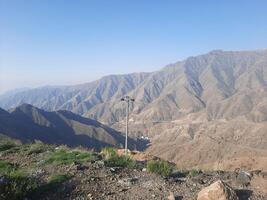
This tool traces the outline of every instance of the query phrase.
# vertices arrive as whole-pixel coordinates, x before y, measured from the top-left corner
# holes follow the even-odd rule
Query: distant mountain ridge
[[[233,169],[237,167],[253,169],[266,169],[267,156],[267,136],[266,132],[267,122],[267,49],[252,51],[228,51],[216,50],[203,55],[191,57],[167,66],[158,71],[147,73],[139,73],[124,75],[114,75],[105,77],[97,81],[76,86],[69,86],[58,88],[42,88],[20,92],[4,98],[0,98],[0,106],[10,108],[26,102],[47,110],[65,109],[92,118],[109,125],[116,130],[124,130],[124,120],[126,112],[126,107],[120,100],[121,96],[128,95],[135,98],[135,104],[130,106],[130,136],[148,136],[151,140],[151,145],[147,151],[154,155],[173,161],[182,168]]]
[[[135,74],[123,75],[112,75],[104,77],[99,80],[90,83],[73,86],[52,87],[48,87],[38,88],[16,93],[10,95],[0,96],[1,102],[1,107],[8,109],[19,105],[25,103],[31,104],[33,105],[49,111],[60,110],[69,110],[78,114],[97,118],[89,112],[95,106],[104,104],[109,101],[115,101],[135,88],[142,82],[143,82],[150,73],[133,73]],[[111,117],[111,121],[116,119]]]
[[[125,108],[119,100],[123,95],[130,95],[136,99],[135,107],[131,109],[138,119],[153,120],[171,120],[205,109],[208,119],[221,118],[232,118],[244,113],[249,119],[259,121],[267,119],[266,115],[258,112],[258,96],[267,96],[266,91],[266,87],[267,83],[266,79],[267,73],[265,68],[267,60],[267,50],[235,52],[217,50],[206,54],[194,57],[190,57],[186,60],[169,65],[158,71],[150,73],[137,73],[125,75],[115,75],[107,76],[93,82],[74,86],[38,88],[16,93],[11,95],[0,98],[0,106],[6,109],[13,108],[25,102],[49,111],[64,109],[85,116],[110,124],[116,123],[125,117]],[[260,93],[254,94],[256,90],[260,90]],[[231,108],[237,102],[238,106]]]
[[[36,140],[51,144],[64,144],[70,146],[82,146],[98,150],[105,146],[114,146],[120,148],[124,147],[124,136],[120,133],[92,119],[82,117],[69,111],[61,111],[49,112],[39,109],[28,104],[22,104],[22,105],[13,109],[8,112],[0,108],[0,133],[20,140],[23,142],[32,142]],[[134,140],[129,139],[129,146],[133,148],[134,146]]]

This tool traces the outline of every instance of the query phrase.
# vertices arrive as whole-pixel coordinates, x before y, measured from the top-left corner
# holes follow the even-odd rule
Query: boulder
[[[199,192],[198,195],[197,200],[238,200],[238,198],[234,190],[229,186],[225,183],[223,181],[219,180],[210,185],[211,186],[206,187]]]
[[[250,185],[250,183],[252,175],[249,173],[244,171],[240,171],[242,172],[239,172],[236,179],[237,179],[237,183],[243,187],[246,187]]]

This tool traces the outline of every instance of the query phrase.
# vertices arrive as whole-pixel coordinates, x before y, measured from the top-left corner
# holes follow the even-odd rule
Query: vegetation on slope
[[[126,155],[118,155],[117,151],[116,149],[111,147],[107,147],[102,150],[102,154],[104,158],[106,166],[113,167],[122,167],[133,168],[137,167],[135,160],[133,160],[130,156]]]
[[[207,174],[195,170],[187,172],[176,171],[172,164],[155,158],[150,161],[145,160],[139,161],[136,152],[132,154],[129,152],[128,156],[121,155],[122,151],[109,147],[102,150],[101,154],[96,153],[83,149],[71,149],[65,146],[56,146],[43,144],[39,142],[32,144],[20,144],[14,143],[7,145],[7,141],[0,139],[0,166],[0,199],[8,199],[12,200],[25,199],[94,199],[132,199],[133,196],[137,199],[150,199],[152,194],[157,199],[166,199],[170,192],[182,194],[188,197],[196,197],[197,192],[202,188],[212,182],[219,177],[228,179],[226,181],[232,181],[233,174],[224,172]],[[252,195],[257,195],[258,199],[265,199],[257,192]],[[255,175],[256,179],[261,176]],[[261,181],[265,181],[262,177]]]
[[[0,199],[7,199],[14,200],[26,198],[40,199],[50,193],[55,191],[59,192],[59,188],[66,188],[65,183],[72,179],[74,174],[70,173],[70,169],[79,165],[87,166],[91,163],[97,160],[103,160],[104,165],[108,167],[113,167],[132,168],[136,167],[136,162],[128,156],[122,155],[118,155],[116,148],[104,148],[100,154],[84,149],[71,149],[65,146],[48,145],[38,141],[38,142],[31,144],[20,144],[6,138],[1,138],[0,143],[0,153],[1,157],[0,162]]]
[[[166,161],[158,160],[151,160],[149,161],[148,161],[146,166],[149,173],[150,172],[155,173],[162,176],[166,177],[170,176],[170,173],[171,175],[173,169],[171,165]]]

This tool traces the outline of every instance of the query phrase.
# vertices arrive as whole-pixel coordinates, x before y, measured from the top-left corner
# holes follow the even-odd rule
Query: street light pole
[[[126,96],[122,98],[121,101],[125,101],[127,103],[126,108],[126,127],[125,142],[125,153],[127,156],[128,150],[128,131],[129,115],[129,110],[130,102],[134,102],[135,100],[135,99],[128,97],[130,96]]]
[[[128,144],[128,130],[129,116],[129,101],[127,101],[126,114],[126,130],[125,145],[125,153],[127,156]]]

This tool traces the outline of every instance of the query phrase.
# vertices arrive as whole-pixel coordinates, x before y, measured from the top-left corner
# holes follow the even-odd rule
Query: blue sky
[[[0,93],[10,89],[21,87],[34,87],[48,85],[74,84],[92,81],[104,75],[157,70],[165,65],[185,58],[189,56],[205,53],[213,49],[236,50],[248,50],[267,48],[267,0],[223,0],[219,1],[211,0],[106,0],[0,0]]]

